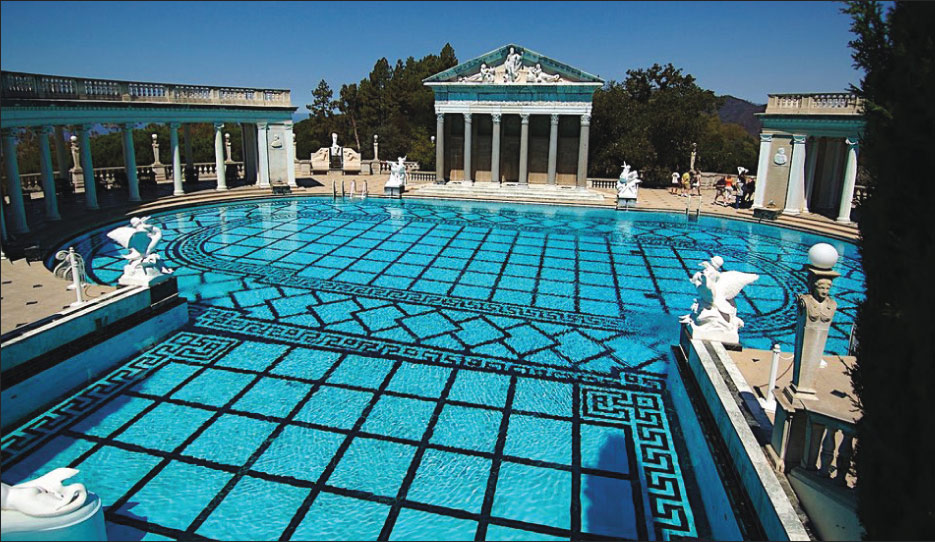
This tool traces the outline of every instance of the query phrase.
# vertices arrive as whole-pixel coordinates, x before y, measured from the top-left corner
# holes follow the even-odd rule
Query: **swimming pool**
[[[678,215],[477,203],[304,198],[235,203],[164,212],[153,219],[165,233],[160,251],[177,277],[181,293],[192,301],[192,320],[186,328],[3,439],[3,479],[11,484],[58,466],[75,465],[83,482],[105,500],[113,538],[198,537],[229,539],[468,539],[509,540],[596,537],[660,539],[728,532],[706,513],[711,487],[700,487],[699,442],[683,441],[693,421],[674,414],[669,346],[678,340],[677,316],[688,312],[695,293],[688,279],[699,262],[720,254],[726,268],[761,274],[737,299],[743,345],[766,349],[775,341],[788,348],[794,337],[793,295],[806,289],[800,268],[812,243],[830,241],[842,255],[833,291],[839,305],[827,351],[845,354],[847,333],[864,286],[854,245],[769,226],[703,217],[693,223]],[[68,243],[85,256],[95,281],[115,283],[124,262],[103,228]]]

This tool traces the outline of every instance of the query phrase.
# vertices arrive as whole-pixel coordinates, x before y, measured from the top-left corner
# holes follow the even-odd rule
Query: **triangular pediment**
[[[603,80],[593,75],[516,44],[508,44],[427,78],[422,82],[430,84],[459,83],[490,85],[495,84],[554,85],[581,83],[604,84]]]

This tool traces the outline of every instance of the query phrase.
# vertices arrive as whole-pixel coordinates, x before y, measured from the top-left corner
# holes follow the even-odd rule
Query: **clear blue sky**
[[[292,101],[302,112],[320,78],[336,89],[367,76],[377,59],[418,58],[438,51],[449,41],[463,62],[511,41],[609,80],[623,80],[627,70],[669,62],[695,76],[702,87],[764,104],[768,93],[843,91],[861,76],[851,65],[849,17],[840,13],[841,3],[823,2],[406,2],[394,3],[348,2],[0,2],[0,63],[4,70],[133,80],[292,89]]]

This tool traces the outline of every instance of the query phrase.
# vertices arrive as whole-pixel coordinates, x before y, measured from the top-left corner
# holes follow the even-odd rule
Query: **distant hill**
[[[749,133],[756,138],[761,130],[761,122],[753,115],[756,113],[761,113],[765,111],[766,106],[752,103],[748,101],[728,95],[726,96],[721,96],[725,101],[718,111],[719,119],[725,123],[734,123],[739,124]]]

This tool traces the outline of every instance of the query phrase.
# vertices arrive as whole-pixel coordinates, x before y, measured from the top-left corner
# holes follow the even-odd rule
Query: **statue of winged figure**
[[[736,305],[733,300],[746,286],[759,278],[758,274],[735,271],[720,271],[724,260],[719,256],[715,256],[699,265],[704,269],[695,273],[690,280],[698,292],[698,297],[691,307],[692,312],[681,317],[680,322],[690,325],[693,338],[735,344],[739,343],[738,330],[745,324],[737,315]]]
[[[129,253],[122,256],[129,261],[124,267],[124,272],[119,281],[122,284],[148,284],[152,278],[173,272],[163,264],[159,255],[153,250],[162,238],[161,228],[149,223],[150,217],[141,218],[133,217],[129,226],[118,227],[106,235],[123,248],[128,249]]]

